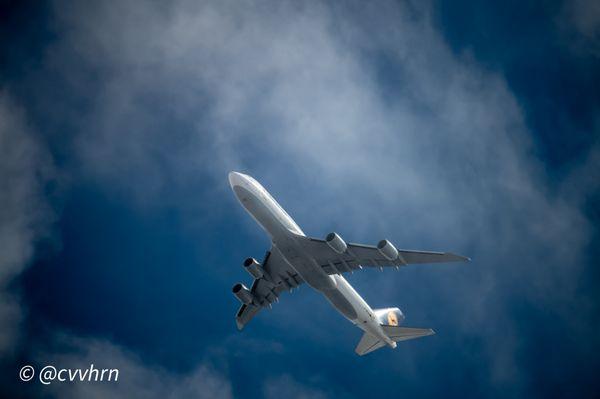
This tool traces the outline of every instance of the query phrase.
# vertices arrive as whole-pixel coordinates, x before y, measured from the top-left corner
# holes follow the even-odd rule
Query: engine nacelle
[[[343,240],[337,233],[333,232],[327,235],[325,240],[328,246],[337,253],[340,254],[345,253],[347,249],[347,245]]]
[[[255,259],[253,258],[248,258],[244,261],[243,265],[246,271],[250,274],[256,279],[262,278],[264,274],[261,264]]]
[[[252,303],[254,299],[254,295],[251,292],[246,286],[241,283],[238,283],[233,286],[232,291],[233,293],[239,301],[246,305]]]
[[[377,244],[377,248],[380,254],[386,258],[388,260],[393,261],[397,259],[399,255],[398,250],[387,240],[382,240]]]

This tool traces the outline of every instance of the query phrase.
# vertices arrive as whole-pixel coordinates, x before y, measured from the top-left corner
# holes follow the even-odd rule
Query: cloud
[[[58,175],[49,153],[28,125],[23,110],[17,106],[5,92],[0,92],[0,179],[2,183],[0,201],[0,352],[4,362],[17,351],[23,331],[22,323],[27,313],[18,294],[9,285],[35,258],[35,245],[38,240],[50,237],[56,215],[47,197],[53,193],[47,189],[49,185],[57,182]],[[102,368],[119,368],[120,378],[119,383],[71,383],[55,384],[44,390],[44,396],[48,391],[61,398],[102,398],[106,397],[125,398],[136,396],[163,398],[232,398],[231,387],[227,379],[208,366],[201,364],[188,373],[173,373],[159,366],[154,367],[143,361],[136,355],[108,341],[55,332],[56,338],[50,340],[52,349],[35,354],[29,354],[35,362],[67,368],[87,368],[91,363]]]
[[[306,231],[321,232],[325,215],[331,223],[356,231],[348,239],[364,239],[385,231],[408,243],[427,236],[427,244],[443,243],[454,248],[474,248],[481,253],[494,253],[498,262],[520,261],[530,267],[512,270],[515,274],[537,272],[548,262],[542,277],[521,287],[539,296],[554,295],[558,283],[569,296],[562,274],[577,268],[577,255],[589,228],[579,210],[548,187],[520,108],[501,76],[486,70],[471,59],[453,54],[432,24],[429,7],[384,2],[362,8],[358,18],[352,8],[328,7],[318,2],[300,6],[285,2],[272,9],[250,2],[244,8],[229,2],[177,2],[167,9],[146,3],[124,2],[119,6],[65,7],[59,2],[56,10],[68,34],[55,51],[67,75],[100,77],[97,96],[80,123],[86,127],[76,139],[83,169],[105,181],[107,187],[119,186],[141,201],[164,200],[172,193],[205,195],[187,191],[202,176],[213,180],[225,191],[227,170],[247,169],[275,189],[282,203],[307,226]],[[310,202],[296,193],[306,188],[319,193]],[[274,184],[294,180],[297,188]],[[189,195],[180,195],[176,201],[184,201]]]
[[[276,378],[266,380],[264,386],[264,397],[267,399],[274,399],[283,397],[293,399],[325,399],[329,397],[325,392],[299,383],[290,376],[288,375],[283,375]]]
[[[54,213],[46,201],[46,187],[54,178],[54,169],[48,153],[32,133],[26,122],[23,110],[16,106],[6,92],[0,90],[0,271],[0,354],[7,355],[13,352],[19,336],[19,329],[23,316],[19,298],[9,290],[9,285],[28,265],[32,261],[36,240],[47,235],[54,218]]]
[[[566,35],[567,42],[577,51],[586,55],[590,54],[596,57],[600,56],[600,6],[598,2],[586,0],[576,0],[574,1],[566,2],[558,19],[558,24],[563,30]]]
[[[41,353],[37,361],[43,365],[50,364],[58,368],[75,368],[88,369],[92,363],[97,369],[119,369],[118,382],[88,382],[64,383],[55,382],[43,388],[62,398],[129,398],[134,397],[157,398],[233,398],[232,391],[229,380],[207,365],[201,364],[187,373],[172,372],[159,366],[153,366],[136,355],[108,341],[67,336],[57,339],[63,349],[59,351],[47,354]]]
[[[369,276],[371,284],[363,293],[389,301],[399,300],[400,286],[424,304],[445,306],[445,321],[460,335],[481,341],[481,353],[471,354],[469,348],[457,347],[456,354],[485,363],[480,372],[493,385],[513,387],[518,395],[531,385],[526,366],[519,362],[522,331],[510,311],[515,302],[551,310],[558,321],[571,325],[580,323],[588,314],[571,312],[591,228],[581,209],[581,200],[549,183],[518,103],[501,75],[487,70],[470,57],[454,54],[432,24],[430,5],[384,2],[373,4],[351,3],[344,7],[319,3],[197,2],[181,0],[168,5],[133,1],[88,4],[54,3],[60,37],[49,49],[47,63],[61,72],[65,91],[86,105],[71,123],[79,128],[72,138],[78,176],[95,181],[108,192],[117,191],[137,206],[175,206],[188,211],[217,209],[228,192],[226,174],[231,169],[245,170],[263,182],[309,233],[322,235],[335,228],[350,241],[377,240],[385,234],[400,246],[455,250],[473,257],[475,262],[466,269],[430,269],[434,276],[426,278],[411,273],[446,303],[424,296],[416,287],[385,275]]]

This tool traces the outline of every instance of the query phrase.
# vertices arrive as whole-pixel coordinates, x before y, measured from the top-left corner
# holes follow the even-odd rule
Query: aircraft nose
[[[239,186],[244,181],[243,176],[240,172],[231,171],[228,176],[229,182],[231,187]]]

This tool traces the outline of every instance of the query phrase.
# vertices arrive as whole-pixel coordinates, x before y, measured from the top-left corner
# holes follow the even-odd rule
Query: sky
[[[195,398],[528,397],[597,397],[600,342],[600,274],[598,267],[600,240],[600,8],[595,1],[547,2],[414,2],[170,1],[71,2],[57,1],[4,1],[0,11],[0,393],[13,398],[146,397]],[[305,285],[253,320],[242,333],[236,330],[234,316],[239,304],[230,291],[235,282],[252,283],[241,262],[248,256],[261,260],[271,243],[236,200],[226,179],[230,170],[248,173],[262,183],[309,236],[322,237],[333,230],[350,242],[374,243],[386,237],[399,248],[450,251],[472,257],[472,263],[410,266],[397,271],[363,270],[347,279],[373,308],[397,306],[404,311],[407,326],[433,328],[437,334],[358,357],[353,351],[362,334],[330,306],[321,295]],[[17,376],[22,365],[86,368],[91,364],[121,370],[118,383],[21,383]]]

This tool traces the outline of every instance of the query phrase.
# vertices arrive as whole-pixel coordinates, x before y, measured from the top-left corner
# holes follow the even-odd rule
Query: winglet
[[[244,325],[237,317],[236,320],[237,329],[240,331],[244,328]]]

